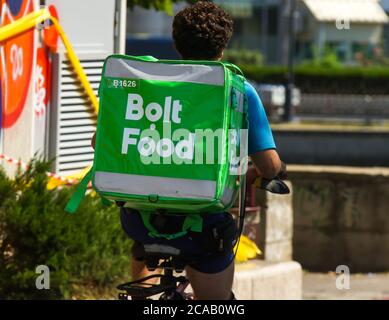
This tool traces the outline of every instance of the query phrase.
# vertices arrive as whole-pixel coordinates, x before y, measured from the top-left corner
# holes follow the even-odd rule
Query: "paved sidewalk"
[[[389,300],[389,273],[365,274],[352,274],[350,280],[350,290],[338,290],[335,285],[337,274],[335,273],[312,273],[304,271],[303,278],[303,299],[344,300],[374,300],[378,299]]]

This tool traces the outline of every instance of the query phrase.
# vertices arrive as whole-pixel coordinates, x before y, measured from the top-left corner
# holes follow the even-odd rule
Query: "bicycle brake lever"
[[[269,191],[270,192],[276,194],[287,194],[291,193],[289,188],[283,181],[278,178],[271,179],[271,180],[260,177],[257,177],[254,182],[254,184],[257,188]]]

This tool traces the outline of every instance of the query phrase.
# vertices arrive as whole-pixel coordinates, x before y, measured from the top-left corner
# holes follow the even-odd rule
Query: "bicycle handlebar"
[[[286,164],[282,163],[281,171],[279,173],[275,178],[271,179],[267,179],[260,176],[255,168],[256,167],[250,167],[246,174],[247,178],[246,179],[248,185],[254,185],[256,188],[265,190],[275,194],[289,194],[290,190],[286,183],[281,180],[287,179]]]
[[[290,190],[286,183],[281,180],[282,179],[276,178],[270,180],[260,177],[259,177],[255,179],[254,184],[257,188],[265,190],[275,194],[289,194]]]

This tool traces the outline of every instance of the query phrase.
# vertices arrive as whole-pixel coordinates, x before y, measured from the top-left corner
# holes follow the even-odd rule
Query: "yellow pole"
[[[56,18],[51,16],[50,19],[53,23],[59,33],[59,34],[66,49],[68,56],[73,67],[91,102],[95,113],[97,116],[98,112],[99,106],[97,98],[93,91],[93,90],[87,78],[79,60],[72,47],[72,46],[63,29]]]
[[[50,18],[50,12],[46,9],[42,9],[37,11],[36,11],[29,14],[11,23],[0,28],[0,42],[5,40],[18,34],[28,30],[34,27],[39,23],[45,20]]]

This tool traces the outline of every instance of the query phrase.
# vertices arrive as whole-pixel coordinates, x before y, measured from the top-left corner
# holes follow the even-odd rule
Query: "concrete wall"
[[[290,261],[292,257],[293,217],[292,196],[292,192],[288,195],[277,195],[261,190],[256,190],[256,201],[260,207],[259,232],[258,238],[259,238],[258,244],[263,253],[262,257],[265,261],[272,262]],[[288,183],[289,188],[292,190],[292,185]]]
[[[301,265],[295,261],[291,261],[276,263],[269,263],[259,260],[251,260],[248,262],[236,265],[236,271],[232,290],[238,300],[298,300],[302,299],[302,272]]]
[[[255,195],[256,204],[260,205],[259,217],[259,221],[255,220],[254,214],[248,215],[247,224],[257,228],[257,233],[258,244],[263,253],[260,259],[253,259],[243,263],[237,263],[233,286],[233,291],[238,299],[269,300],[302,299],[302,270],[301,266],[298,262],[292,261],[293,216],[292,199],[292,193],[288,195],[276,195],[260,190],[256,190]],[[288,182],[290,189],[292,185]]]
[[[372,168],[321,167],[305,166],[290,166],[290,177],[294,187],[293,200],[294,215],[293,246],[293,259],[301,263],[304,268],[315,271],[334,271],[338,265],[346,265],[350,267],[351,272],[368,272],[389,271],[389,168]]]
[[[13,157],[26,163],[30,160],[34,153],[35,148],[33,139],[34,133],[34,111],[32,107],[24,107],[22,112],[17,122],[11,128],[2,129],[2,135],[3,143],[1,152],[8,156]],[[0,164],[6,171],[11,176],[15,174],[17,167],[13,164],[4,161],[0,161]],[[29,87],[25,105],[28,106],[33,106],[33,93],[32,88],[33,84],[31,80]]]

